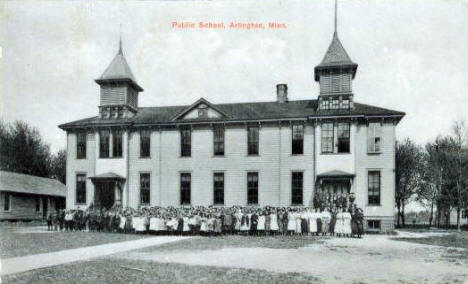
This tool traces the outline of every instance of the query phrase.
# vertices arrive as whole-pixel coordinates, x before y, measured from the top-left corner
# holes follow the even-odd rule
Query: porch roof
[[[98,181],[113,181],[111,180],[118,181],[124,181],[127,179],[115,173],[111,172],[107,172],[102,174],[101,174],[90,177],[88,178],[91,179],[93,182]]]
[[[317,175],[317,179],[328,178],[354,178],[355,174],[346,172],[345,171],[335,170],[331,170],[333,171],[328,171]]]

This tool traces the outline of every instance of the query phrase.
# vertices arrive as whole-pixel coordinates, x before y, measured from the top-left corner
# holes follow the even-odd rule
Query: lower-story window
[[[368,174],[368,204],[371,205],[380,205],[381,180],[380,171],[369,171]]]
[[[76,203],[78,204],[82,204],[86,203],[86,175],[84,174],[77,174],[76,179]]]
[[[39,212],[40,211],[41,199],[39,196],[36,196],[35,203],[35,208],[36,212]]]
[[[291,186],[292,192],[292,198],[291,203],[294,205],[302,205],[303,203],[303,172],[293,172],[292,175],[292,188]]]
[[[224,173],[214,173],[213,181],[214,191],[214,204],[220,205],[224,204]]]
[[[141,173],[140,176],[140,202],[143,206],[144,205],[150,204],[150,174],[148,173]]]
[[[248,172],[247,177],[247,203],[253,205],[258,204],[258,172]]]
[[[191,174],[189,173],[181,173],[180,178],[180,204],[183,205],[189,205],[191,202]]]
[[[4,193],[4,211],[10,211],[11,207],[11,197],[9,193]]]
[[[381,229],[381,225],[380,220],[368,220],[367,223],[367,228],[370,230],[379,230]]]

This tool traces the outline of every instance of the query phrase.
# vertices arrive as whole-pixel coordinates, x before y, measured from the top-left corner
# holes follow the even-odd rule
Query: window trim
[[[87,182],[87,173],[85,172],[75,172],[75,205],[86,205],[87,203]],[[85,201],[83,202],[78,202],[78,187],[77,189],[78,182],[78,177],[79,175],[83,175],[84,176],[85,192]]]
[[[192,155],[192,129],[190,128],[182,128],[179,130],[180,136],[180,157],[185,158],[190,158]],[[189,134],[189,141],[188,143],[184,143],[184,140],[183,133],[187,131]],[[184,154],[184,145],[189,145],[189,148],[188,155]]]
[[[247,126],[247,156],[259,156],[260,154],[260,146],[259,148],[260,142],[260,126],[258,125],[251,125]],[[251,143],[250,144],[249,137],[250,137],[249,135],[250,131],[249,131],[252,127],[252,129],[256,128],[257,130],[257,140],[252,142],[252,143],[256,142],[256,153],[251,153],[250,151],[250,147],[249,147]]]
[[[291,197],[290,202],[291,206],[303,206],[304,204],[304,178],[305,180],[304,170],[292,170],[291,173],[291,189],[290,187]],[[301,203],[294,203],[293,200],[293,184],[294,180],[293,179],[293,175],[297,173],[301,173],[302,175],[301,197],[302,201]]]
[[[152,134],[151,130],[141,130],[139,133],[140,140],[139,147],[139,158],[142,159],[151,159],[151,134]],[[142,153],[142,141],[143,133],[145,132],[149,133],[148,134],[148,154],[147,156],[143,156]]]
[[[77,131],[76,134],[76,159],[87,159],[87,132],[85,131]],[[80,146],[80,141],[79,137],[82,136],[84,136],[84,156],[79,155],[80,151],[79,148],[80,150],[79,144]],[[81,142],[83,142],[82,140]]]
[[[377,207],[382,206],[382,176],[381,169],[368,169],[367,172],[367,206]],[[369,196],[370,191],[370,187],[369,180],[371,175],[369,174],[372,173],[378,173],[378,186],[379,184],[378,191],[379,189],[378,193],[379,203],[371,203],[369,199],[370,195]]]
[[[334,144],[334,122],[325,122],[321,124],[320,129],[320,146],[321,154],[332,154],[336,153],[334,151],[335,142]],[[331,133],[331,137],[326,137],[324,138],[331,139],[331,151],[325,151],[324,149],[324,145],[323,141],[324,137],[324,125],[326,125],[327,124],[331,124],[331,131],[329,130],[326,131],[330,133]]]
[[[179,173],[179,205],[182,206],[190,206],[192,203],[192,196],[191,191],[192,193],[192,173],[189,171],[182,171],[180,172]],[[182,175],[185,175],[183,174],[188,174],[190,177],[190,186],[189,190],[190,194],[190,199],[189,203],[182,203]]]
[[[246,204],[249,206],[257,206],[259,205],[260,195],[259,185],[260,183],[260,172],[257,170],[248,170],[246,174],[246,192],[247,196]],[[256,203],[252,202],[253,203],[249,202],[249,174],[256,174],[257,178],[256,195],[257,202]]]
[[[225,184],[226,186],[225,179],[225,172],[223,171],[214,171],[213,174],[213,195],[213,205],[216,206],[220,206],[225,205]],[[222,193],[223,201],[222,203],[216,202],[216,194],[215,177],[216,175],[220,175],[221,173],[223,180],[222,179],[223,184]]]
[[[304,155],[305,134],[305,125],[303,124],[292,124],[291,127],[291,155],[295,155],[293,156],[300,155]],[[301,150],[300,153],[294,153],[294,142],[299,139],[294,139],[294,128],[301,126],[302,128],[302,139],[298,140],[302,142],[301,146]]]
[[[217,157],[221,157],[225,156],[226,149],[225,148],[225,126],[215,125],[212,130],[213,136],[213,156]],[[217,131],[221,131],[222,133],[222,138],[219,138],[223,141],[219,141],[215,140],[217,139],[216,135]],[[216,145],[222,145],[222,153],[218,153],[216,152],[217,148]]]
[[[111,144],[110,146],[111,138],[111,131],[106,129],[105,130],[101,130],[98,132],[99,140],[99,158],[102,159],[106,159],[111,158]],[[107,133],[107,155],[105,156],[103,156],[102,143],[102,141],[103,133]]]
[[[151,172],[147,171],[141,171],[143,172],[139,172],[139,204],[142,206],[149,206],[151,203],[151,183],[152,179],[151,176]],[[143,203],[142,200],[142,175],[148,175],[149,179],[149,186],[148,190],[149,196],[148,201],[147,203]]]

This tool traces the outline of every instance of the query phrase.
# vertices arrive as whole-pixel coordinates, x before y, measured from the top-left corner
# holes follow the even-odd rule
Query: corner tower
[[[318,110],[349,110],[354,108],[353,104],[352,81],[354,79],[358,65],[352,61],[343,46],[338,37],[337,28],[337,1],[335,0],[335,22],[333,38],[321,63],[314,68],[315,77],[315,81],[319,82],[320,86],[320,93],[318,99],[319,101]]]
[[[137,84],[137,83],[129,66],[123,54],[121,40],[119,43],[119,49],[117,54],[101,76],[101,77],[95,80],[96,83],[100,85],[100,101],[99,110],[100,118],[107,119],[116,119],[132,117],[138,110],[138,93],[144,90]]]

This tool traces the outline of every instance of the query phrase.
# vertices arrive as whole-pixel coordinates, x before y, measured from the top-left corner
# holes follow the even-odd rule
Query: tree
[[[398,212],[397,216],[397,226],[400,226],[400,219],[403,226],[405,225],[404,209],[407,201],[415,192],[418,187],[421,183],[423,164],[423,152],[421,147],[417,145],[408,138],[407,138],[402,142],[397,142],[396,147],[396,167],[395,171],[396,185],[395,200]]]
[[[457,228],[460,232],[460,214],[462,206],[462,203],[464,203],[466,209],[467,189],[467,182],[466,184],[467,177],[466,173],[468,169],[467,164],[467,154],[468,150],[467,141],[468,140],[467,136],[468,134],[466,126],[465,121],[461,120],[459,121],[455,121],[452,127],[453,136],[452,137],[452,146],[451,153],[453,161],[454,167],[453,169],[454,171],[456,183],[456,203],[455,205],[457,209]]]
[[[58,153],[52,156],[50,168],[51,176],[51,178],[59,179],[58,180],[65,184],[66,182],[66,150],[60,150]]]

